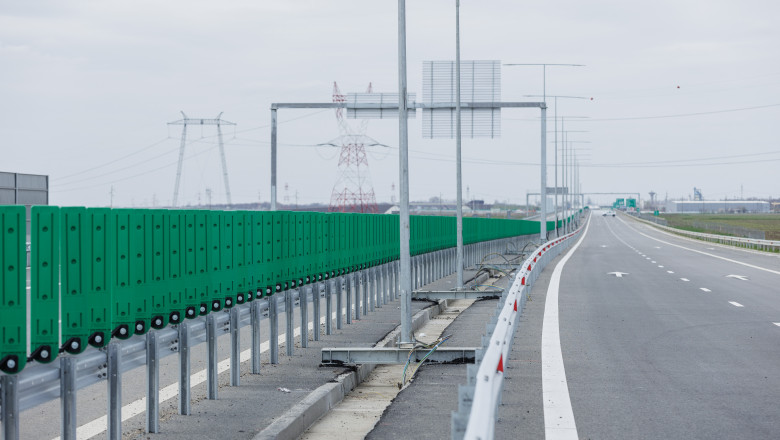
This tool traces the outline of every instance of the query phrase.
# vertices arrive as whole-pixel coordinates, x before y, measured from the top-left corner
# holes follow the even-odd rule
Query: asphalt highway
[[[595,211],[580,247],[573,253],[560,275],[559,306],[560,344],[577,437],[581,439],[697,439],[730,438],[761,439],[780,438],[780,257],[679,238],[624,216],[606,217]],[[549,420],[546,424],[547,438],[571,438],[549,429]]]

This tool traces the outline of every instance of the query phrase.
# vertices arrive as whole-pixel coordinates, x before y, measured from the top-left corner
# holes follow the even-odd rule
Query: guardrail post
[[[190,379],[191,374],[189,332],[189,323],[184,321],[178,326],[179,338],[179,363],[180,369],[179,392],[179,402],[178,409],[180,415],[190,415],[191,411],[191,402]]]
[[[369,308],[370,295],[369,286],[369,278],[368,270],[361,270],[358,275],[361,281],[362,311],[364,316],[368,314]]]
[[[294,303],[293,290],[287,290],[284,295],[285,299],[286,332],[286,352],[287,356],[292,356],[294,353]]]
[[[268,296],[269,314],[269,340],[270,360],[271,364],[278,364],[279,341],[278,318],[278,296]]]
[[[77,366],[76,358],[71,356],[65,356],[60,358],[60,381],[61,415],[61,438],[64,440],[77,440],[77,401],[76,364]]]
[[[385,279],[385,264],[376,267],[376,278],[377,298],[376,307],[381,308],[385,301],[384,293]]]
[[[352,281],[352,274],[346,274],[344,278],[345,282],[346,290],[346,324],[352,324],[352,288],[351,290],[352,285],[351,281]]]
[[[336,324],[336,329],[342,329],[344,317],[343,316],[343,302],[344,278],[339,277],[335,283],[336,293],[337,297],[336,308],[337,306],[336,315],[337,319]]]
[[[326,325],[326,335],[332,335],[332,320],[333,322],[332,313],[333,313],[332,306],[332,301],[333,289],[335,282],[332,280],[326,280],[325,283],[326,311],[325,315],[326,315],[325,323]]]
[[[352,275],[352,277],[354,284],[354,298],[355,320],[360,320],[361,312],[360,308],[361,306],[361,295],[360,297],[361,289],[361,276],[359,272]]]
[[[0,401],[2,413],[1,421],[3,430],[3,440],[19,440],[19,415],[18,376],[12,375],[4,375],[0,377],[0,385],[2,388],[0,391]]]
[[[300,330],[301,338],[301,348],[308,348],[308,294],[311,290],[311,285],[298,289],[299,297],[299,303],[301,319]]]
[[[217,342],[217,337],[216,318],[213,312],[206,316],[207,344],[207,396],[209,400],[216,400],[218,397],[218,375]]]
[[[110,342],[108,346],[107,361],[107,375],[108,401],[107,424],[107,430],[108,438],[112,440],[119,440],[122,438],[121,417],[121,410],[122,406],[121,391],[122,386],[121,381],[121,371],[120,369],[121,355],[120,347],[118,342]]]
[[[399,278],[400,265],[400,261],[396,261],[394,265],[393,272],[393,300],[398,299],[400,293]]]
[[[320,341],[321,315],[320,304],[322,287],[322,283],[316,283],[312,289],[313,311],[314,318],[313,323],[313,337],[314,341]]]
[[[147,333],[146,338],[146,350],[147,382],[146,425],[148,433],[155,433],[159,432],[159,359],[157,339],[157,332],[153,330]]]
[[[230,386],[240,386],[240,333],[239,310],[238,306],[235,306],[229,310],[230,316],[229,327],[231,339],[230,377]]]
[[[374,268],[370,268],[365,272],[367,272],[366,276],[368,281],[368,287],[367,291],[368,297],[368,309],[371,313],[375,310],[376,296],[376,281],[374,275]]]
[[[261,360],[260,356],[261,352],[261,330],[260,326],[261,316],[261,299],[257,298],[250,304],[250,318],[251,334],[252,338],[251,343],[251,370],[252,374],[260,374],[261,370]]]

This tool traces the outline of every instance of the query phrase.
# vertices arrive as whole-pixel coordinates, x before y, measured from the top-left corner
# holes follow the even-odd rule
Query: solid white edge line
[[[743,305],[737,302],[733,301],[729,301],[730,304],[736,307],[744,307]]]
[[[639,234],[653,240],[669,245],[693,252],[719,259],[733,263],[756,269],[775,274],[780,276],[780,271],[777,271],[759,266],[724,257],[701,251],[665,241],[645,234],[634,227],[621,218],[620,221]],[[662,230],[657,232],[663,232]]]
[[[583,241],[589,229],[590,222],[588,222],[579,240],[555,267],[548,287],[544,313],[541,346],[544,423],[545,423],[545,439],[550,440],[561,440],[578,439],[577,430],[571,403],[563,360],[560,339],[559,314],[559,290],[562,271],[564,266]]]

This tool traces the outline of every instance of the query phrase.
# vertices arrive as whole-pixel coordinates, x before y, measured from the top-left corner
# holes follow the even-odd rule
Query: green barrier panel
[[[291,219],[290,232],[291,236],[289,238],[291,246],[290,249],[291,253],[290,258],[290,262],[291,270],[290,275],[292,280],[291,287],[295,287],[304,284],[306,272],[304,265],[304,259],[305,253],[304,246],[305,224],[305,214],[297,212],[290,214]]]
[[[251,263],[251,249],[252,245],[251,232],[251,219],[246,211],[236,211],[232,213],[233,219],[233,268],[230,277],[233,281],[234,292],[237,304],[241,304],[254,298],[254,293],[250,286],[253,284],[250,277],[249,270]]]
[[[114,232],[114,222],[109,208],[95,208],[67,207],[61,209],[61,266],[60,270],[61,284],[61,312],[62,320],[61,329],[62,350],[75,355],[86,349],[87,343],[96,347],[102,347],[109,341],[112,327],[112,281],[116,272],[113,268]],[[129,332],[126,328],[124,334],[116,334],[117,337],[129,337]]]
[[[147,266],[147,240],[146,210],[136,209],[115,209],[112,213],[115,220],[116,266],[116,282],[114,292],[113,315],[114,336],[129,338],[130,334],[123,333],[129,329],[130,333],[143,334],[147,332],[149,328],[147,322],[151,317],[151,299],[147,297],[148,286],[145,287]]]
[[[185,314],[187,318],[194,318],[190,312],[194,306],[197,311],[197,315],[206,315],[210,308],[209,299],[208,272],[206,232],[207,212],[192,210],[186,212],[185,217],[186,228],[185,237],[185,243],[186,255],[185,259],[186,275],[186,293],[185,298],[186,304]]]
[[[30,297],[31,323],[31,358],[40,363],[47,363],[53,361],[58,354],[59,340],[59,278],[60,256],[60,208],[51,206],[32,206],[31,211],[31,293]]]
[[[210,306],[210,311],[218,311],[223,309],[223,299],[221,293],[221,278],[219,274],[221,267],[221,251],[220,246],[221,220],[219,211],[209,211],[206,215],[206,254],[207,264],[206,275],[208,294],[208,298]]]
[[[148,309],[151,327],[157,329],[165,327],[168,323],[175,324],[180,323],[184,293],[181,289],[181,282],[171,274],[171,239],[179,233],[176,223],[171,224],[170,213],[165,210],[149,210],[145,216],[145,264],[146,282],[142,285],[145,292],[144,298],[149,302]],[[175,243],[180,241],[174,238]]]
[[[26,277],[25,273],[26,265],[26,251],[25,247],[26,233],[26,215],[24,206],[1,206],[0,211],[0,286],[2,290],[0,294],[0,363],[0,371],[10,374],[16,373],[22,370],[26,363]]]
[[[165,234],[163,254],[164,276],[167,281],[166,287],[170,296],[170,303],[168,307],[168,319],[171,324],[177,324],[181,322],[183,316],[192,318],[196,316],[197,310],[195,306],[196,302],[192,300],[193,294],[192,289],[188,289],[186,282],[185,270],[186,240],[186,214],[182,211],[164,211],[163,221]]]
[[[220,239],[219,243],[220,249],[220,264],[218,272],[216,276],[219,281],[220,290],[220,294],[224,301],[225,307],[229,308],[235,306],[235,293],[234,280],[232,273],[235,264],[233,259],[234,253],[234,235],[235,219],[234,212],[220,212]]]

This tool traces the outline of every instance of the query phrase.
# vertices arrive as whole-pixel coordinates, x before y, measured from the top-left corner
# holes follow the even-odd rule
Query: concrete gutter
[[[357,366],[354,371],[339,375],[335,380],[319,387],[271,424],[256,435],[252,440],[295,440],[317,421],[342,401],[344,397],[368,377],[376,366],[372,364],[363,364]],[[419,312],[413,317],[412,326],[413,331],[417,330],[434,317],[441,313],[447,307],[447,301],[441,301]],[[394,345],[401,329],[397,328],[375,345],[379,347],[388,347]]]

